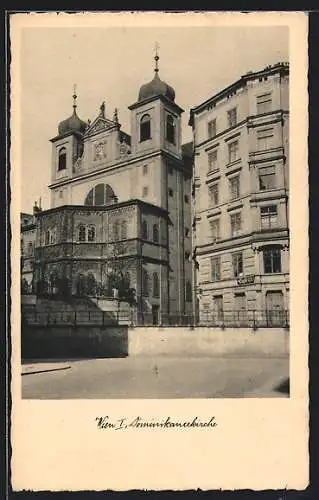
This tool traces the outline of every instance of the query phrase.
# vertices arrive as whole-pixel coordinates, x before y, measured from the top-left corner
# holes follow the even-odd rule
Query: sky
[[[164,25],[149,27],[120,26],[111,27],[106,24],[100,27],[81,27],[77,26],[59,27],[26,27],[22,29],[21,46],[19,57],[20,68],[21,154],[21,211],[32,212],[33,202],[41,197],[42,209],[50,208],[50,196],[48,186],[50,182],[51,148],[50,139],[57,135],[58,123],[72,114],[72,103],[73,85],[77,85],[77,111],[80,118],[93,120],[98,114],[101,103],[105,100],[107,116],[112,117],[114,108],[118,108],[119,119],[125,132],[130,133],[130,111],[126,108],[136,101],[140,86],[153,78],[155,42],[159,44],[159,77],[174,87],[176,94],[176,103],[184,109],[182,127],[183,143],[191,140],[192,134],[188,122],[190,108],[196,106],[251,70],[256,71],[276,62],[289,60],[289,29],[285,26],[248,27],[240,26],[195,26],[173,27]]]

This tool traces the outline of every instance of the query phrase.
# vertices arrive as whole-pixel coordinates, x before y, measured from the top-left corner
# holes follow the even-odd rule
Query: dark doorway
[[[158,325],[159,323],[159,306],[157,305],[152,305],[152,321],[153,325]]]

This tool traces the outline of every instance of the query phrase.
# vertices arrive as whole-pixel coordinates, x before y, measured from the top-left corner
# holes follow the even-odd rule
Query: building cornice
[[[218,253],[218,252],[240,247],[247,247],[247,245],[251,245],[254,243],[262,242],[266,245],[276,244],[277,240],[285,240],[289,239],[289,230],[286,228],[277,228],[272,231],[274,232],[264,231],[259,231],[247,233],[241,236],[235,238],[221,239],[216,242],[212,242],[205,244],[201,245],[197,245],[196,250],[196,256]]]
[[[53,189],[64,186],[68,185],[68,184],[89,179],[115,170],[124,167],[132,165],[141,161],[145,161],[156,157],[162,155],[167,159],[172,162],[182,170],[188,173],[189,169],[184,166],[184,162],[182,157],[178,157],[167,151],[163,149],[158,149],[158,150],[132,157],[131,159],[120,160],[110,164],[100,169],[74,176],[64,179],[55,181],[49,185],[49,189]]]
[[[165,217],[168,218],[168,211],[163,208],[153,204],[144,201],[139,199],[133,199],[109,205],[102,206],[80,205],[64,205],[44,210],[39,213],[39,218],[54,213],[65,211],[80,211],[95,212],[97,211],[101,212],[110,211],[121,208],[129,206],[135,205],[141,208],[146,211],[147,210]]]
[[[225,140],[225,142],[234,137],[232,136],[223,138],[234,129],[235,134],[236,129],[241,127],[246,124],[247,125],[247,129],[264,126],[276,123],[282,120],[284,115],[289,115],[289,111],[283,109],[279,109],[270,112],[256,115],[250,115],[232,127],[230,127],[220,132],[213,137],[205,139],[205,140],[195,145],[195,149],[199,148],[207,144],[205,151],[215,147],[215,144],[209,145],[211,143],[216,139],[221,140]],[[259,123],[255,123],[256,119],[257,120],[261,118],[273,118],[273,120]],[[241,133],[238,131],[238,135]]]
[[[133,110],[137,108],[141,107],[147,104],[156,100],[160,100],[164,102],[163,103],[168,105],[172,108],[176,110],[179,114],[184,112],[184,109],[183,109],[174,102],[168,99],[163,95],[161,94],[157,94],[159,95],[152,96],[142,101],[138,101],[129,106],[128,107],[129,110]]]
[[[53,143],[59,140],[64,139],[71,136],[75,136],[78,138],[83,140],[84,136],[84,135],[78,132],[74,131],[70,132],[68,132],[64,134],[56,136],[49,140]]]
[[[289,75],[289,63],[279,63],[272,66],[268,66],[262,70],[255,72],[249,72],[242,76],[236,81],[231,84],[219,92],[203,102],[197,106],[191,108],[190,115],[190,125],[193,126],[193,119],[194,115],[203,111],[210,106],[213,106],[223,99],[228,97],[235,92],[241,88],[246,87],[248,82],[278,73],[280,74]]]

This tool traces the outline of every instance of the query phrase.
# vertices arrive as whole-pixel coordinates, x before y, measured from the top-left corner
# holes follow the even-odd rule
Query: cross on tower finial
[[[158,64],[159,58],[158,51],[160,47],[158,42],[156,40],[155,45],[155,58],[154,56],[155,64],[155,70],[154,70],[156,74],[159,70],[158,68]]]
[[[77,106],[76,103],[77,96],[76,91],[76,84],[74,84],[73,87],[73,107],[75,112]]]

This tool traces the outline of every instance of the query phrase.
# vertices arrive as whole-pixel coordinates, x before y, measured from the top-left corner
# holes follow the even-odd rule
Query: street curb
[[[21,374],[22,376],[26,375],[30,375],[32,374],[50,372],[55,371],[59,371],[66,370],[71,368],[70,364],[69,366],[62,367],[56,368],[52,368],[42,369],[30,371],[22,372]]]

